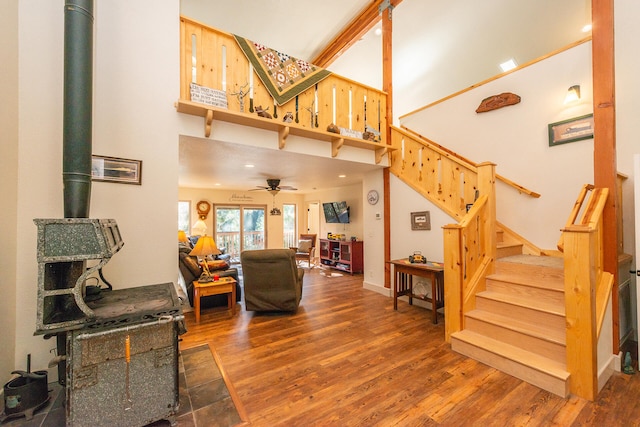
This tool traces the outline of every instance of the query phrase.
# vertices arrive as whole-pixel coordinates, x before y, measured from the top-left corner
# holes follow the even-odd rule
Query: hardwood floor
[[[188,332],[182,336],[181,349],[205,343],[214,346],[253,426],[395,426],[466,425],[497,426],[640,426],[640,372],[630,376],[616,372],[594,403],[573,396],[565,400],[452,351],[444,339],[444,318],[439,314],[437,325],[432,324],[429,310],[399,302],[398,311],[394,311],[392,299],[362,288],[362,275],[327,278],[314,269],[306,272],[301,306],[296,314],[261,315],[239,309],[234,317],[227,310],[207,310],[202,313],[201,323],[196,325],[193,313],[186,313]]]

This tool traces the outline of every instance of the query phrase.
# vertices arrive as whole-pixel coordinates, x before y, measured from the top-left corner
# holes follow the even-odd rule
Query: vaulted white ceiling
[[[512,57],[521,65],[587,36],[581,28],[590,21],[591,0],[462,0],[448,1],[426,0],[404,0],[392,11],[393,39],[393,100],[395,123],[398,117],[500,73],[499,64]],[[274,0],[182,0],[181,13],[213,27],[242,36],[302,59],[312,60],[371,0],[324,0],[320,2],[307,0],[294,1]],[[272,155],[282,155],[277,152],[260,153],[264,170],[255,169],[248,172],[226,161],[227,166],[235,171],[234,182],[224,180],[225,172],[210,166],[207,176],[197,172],[196,161],[203,161],[190,156],[196,149],[183,149],[184,140],[181,144],[180,186],[211,187],[217,181],[225,188],[245,188],[263,184],[263,177],[277,172],[269,171],[267,165],[274,164]],[[381,37],[375,34],[375,28],[328,67],[332,72],[381,89],[382,75]],[[293,174],[288,184],[304,188],[327,188],[322,181],[317,183],[303,182],[303,177],[292,170],[286,173]],[[305,164],[321,169],[337,163],[325,160],[305,159]],[[229,156],[236,147],[227,147]],[[358,174],[365,172],[359,167]]]

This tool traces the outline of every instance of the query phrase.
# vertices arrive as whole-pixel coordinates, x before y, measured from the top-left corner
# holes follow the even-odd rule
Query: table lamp
[[[203,258],[203,261],[202,265],[203,271],[198,281],[201,282],[209,282],[214,281],[209,270],[207,262],[207,257],[210,255],[217,255],[221,253],[216,244],[214,240],[211,236],[204,235],[199,238],[195,246],[189,255]]]
[[[207,225],[205,223],[202,219],[198,219],[192,228],[192,234],[197,236],[201,236],[204,235],[207,229]]]
[[[188,238],[184,230],[178,230],[178,242],[182,243],[186,243],[188,242]]]

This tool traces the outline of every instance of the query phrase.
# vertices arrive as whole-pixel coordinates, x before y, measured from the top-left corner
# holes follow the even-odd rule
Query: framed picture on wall
[[[96,155],[92,155],[92,160],[91,175],[93,181],[104,181],[129,184],[141,185],[141,171],[142,161]]]
[[[411,230],[431,230],[430,221],[430,211],[422,211],[420,212],[411,212]]]
[[[593,138],[594,120],[592,114],[582,116],[550,124],[548,125],[549,141],[549,146],[553,146],[577,141],[587,139]]]

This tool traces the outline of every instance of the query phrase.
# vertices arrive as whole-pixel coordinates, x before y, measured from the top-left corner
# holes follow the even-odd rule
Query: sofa
[[[264,249],[262,250],[246,250],[241,253],[241,261],[243,273],[243,282],[245,293],[245,307],[247,311],[269,312],[274,311],[296,312],[301,300],[304,272],[303,268],[298,268],[295,257],[295,252],[289,249]]]
[[[178,244],[179,251],[178,258],[179,271],[184,281],[189,301],[192,307],[194,306],[193,295],[193,282],[199,278],[202,272],[201,268],[196,257],[189,255],[192,248],[185,244]],[[238,270],[235,268],[229,268],[229,264],[224,260],[217,260],[210,264],[210,269],[212,274],[217,274],[221,277],[232,276],[236,281],[236,302],[242,301],[242,288],[239,281]],[[201,309],[227,305],[227,295],[214,295],[201,298]]]

